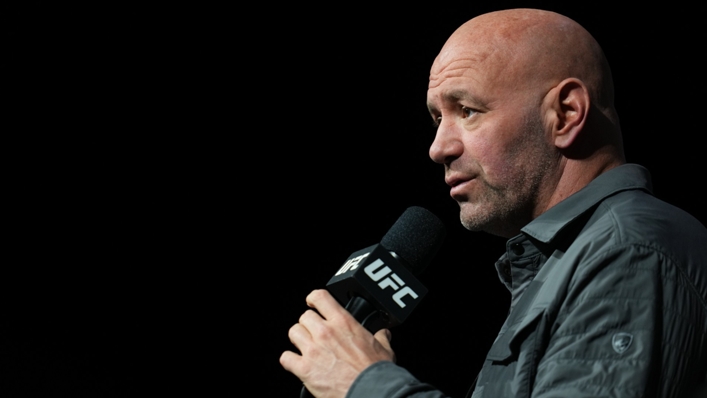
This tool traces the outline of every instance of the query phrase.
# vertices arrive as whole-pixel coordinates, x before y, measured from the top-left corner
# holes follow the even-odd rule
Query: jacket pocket
[[[531,334],[530,329],[534,330],[540,316],[546,309],[540,306],[533,306],[534,299],[542,286],[542,282],[532,281],[523,296],[511,313],[506,322],[507,326],[505,331],[495,341],[487,355],[488,360],[504,362],[518,356],[522,341],[522,337]]]

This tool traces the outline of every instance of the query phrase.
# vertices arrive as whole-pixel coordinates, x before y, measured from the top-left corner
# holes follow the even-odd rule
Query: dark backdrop
[[[503,252],[504,240],[463,230],[441,170],[426,154],[435,133],[425,107],[427,76],[433,59],[454,28],[481,12],[513,7],[536,7],[559,11],[585,26],[603,47],[612,66],[628,161],[646,165],[653,174],[656,195],[694,214],[705,224],[702,151],[704,129],[703,32],[695,17],[703,10],[678,1],[663,8],[618,8],[614,1],[589,3],[496,1],[491,7],[457,0],[427,3],[344,3],[326,6],[251,4],[232,7],[64,5],[30,2],[4,12],[6,109],[8,236],[3,283],[0,386],[4,396],[134,396],[217,392],[232,396],[296,397],[301,383],[279,366],[278,357],[291,346],[286,332],[305,309],[304,296],[313,289],[322,287],[350,253],[378,242],[406,207],[426,206],[446,223],[449,235],[438,257],[421,278],[430,293],[407,322],[392,331],[399,364],[453,396],[464,396],[507,311],[508,294],[498,281],[492,264]]]

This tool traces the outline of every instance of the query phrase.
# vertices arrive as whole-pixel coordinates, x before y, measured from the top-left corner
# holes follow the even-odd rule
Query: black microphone
[[[372,333],[384,328],[390,328],[403,322],[416,307],[428,291],[416,278],[429,264],[441,246],[446,235],[444,224],[432,213],[421,207],[414,206],[407,208],[379,243],[353,253],[327,284],[326,288],[358,321]]]
[[[428,291],[416,278],[430,263],[442,245],[446,234],[444,224],[431,212],[421,207],[413,206],[407,208],[379,243],[353,253],[348,258],[327,284],[326,288],[339,303],[343,306],[372,334],[383,328],[390,328],[403,322],[416,307]],[[300,397],[311,397],[309,391],[303,386]]]

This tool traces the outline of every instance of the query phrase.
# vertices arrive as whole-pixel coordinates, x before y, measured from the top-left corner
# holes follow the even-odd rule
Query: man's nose
[[[441,164],[448,164],[463,154],[463,144],[457,131],[454,125],[445,124],[443,121],[439,126],[436,133],[435,138],[429,149],[429,157],[435,162]]]

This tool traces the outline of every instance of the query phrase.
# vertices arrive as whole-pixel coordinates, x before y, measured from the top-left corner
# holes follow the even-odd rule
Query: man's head
[[[431,159],[445,166],[445,176],[453,198],[459,202],[462,222],[469,230],[481,230],[507,237],[517,234],[520,228],[555,204],[583,187],[597,175],[623,162],[620,131],[613,103],[613,85],[608,65],[600,48],[590,34],[574,21],[555,13],[540,10],[516,9],[484,14],[467,22],[452,34],[433,63],[428,90],[428,109],[438,125],[436,137],[430,149]]]

